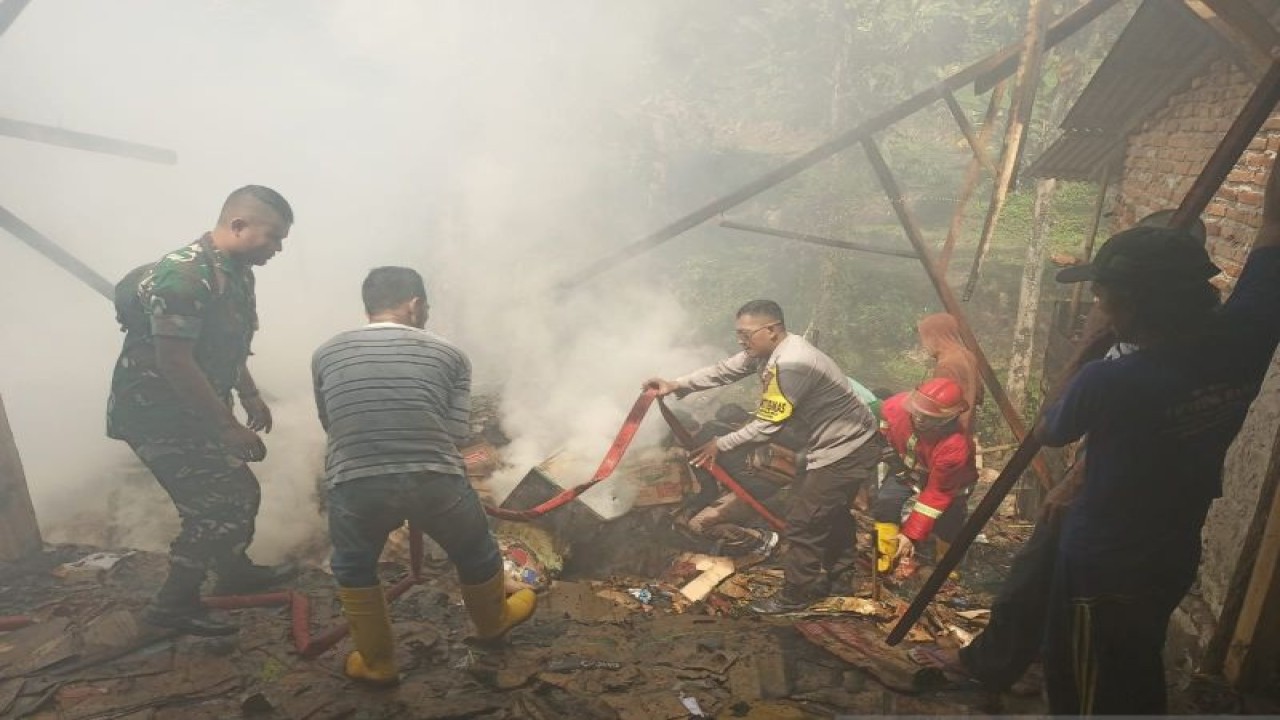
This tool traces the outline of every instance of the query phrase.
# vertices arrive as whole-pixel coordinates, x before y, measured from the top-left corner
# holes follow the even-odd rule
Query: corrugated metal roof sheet
[[[1028,175],[1064,179],[1087,179],[1096,177],[1107,163],[1116,161],[1115,154],[1129,133],[1179,91],[1213,59],[1225,56],[1223,40],[1182,3],[1168,0],[1144,0],[1062,123],[1063,134],[1028,170]]]
[[[1068,131],[1056,140],[1033,164],[1026,173],[1030,177],[1051,177],[1062,180],[1079,181],[1097,180],[1105,170],[1111,170],[1113,178],[1121,167],[1123,158],[1124,136],[1104,131]]]

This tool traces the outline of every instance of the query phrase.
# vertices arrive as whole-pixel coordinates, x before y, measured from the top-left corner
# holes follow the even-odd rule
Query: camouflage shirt
[[[165,336],[194,340],[194,358],[217,395],[227,402],[249,352],[257,324],[253,269],[215,249],[209,234],[153,263],[134,269],[115,288],[116,315],[126,336],[113,374],[107,415],[108,437],[132,440],[201,436],[214,431],[210,421],[186,407],[157,369],[154,337]]]

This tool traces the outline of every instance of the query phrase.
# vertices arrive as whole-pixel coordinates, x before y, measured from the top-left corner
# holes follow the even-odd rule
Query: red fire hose
[[[334,646],[349,633],[348,625],[343,623],[315,636],[310,635],[310,604],[307,595],[296,591],[283,591],[266,594],[206,597],[201,600],[206,607],[226,610],[290,606],[292,639],[297,653],[303,658],[314,658]],[[492,516],[510,520],[527,521],[541,516],[574,500],[591,487],[610,477],[625,454],[649,408],[657,397],[654,391],[644,391],[635,402],[603,460],[590,480],[572,488],[533,508],[518,511],[489,507],[484,508]],[[386,591],[387,601],[395,600],[420,581],[423,558],[423,543],[421,531],[409,524],[410,573]],[[778,531],[784,530],[784,524],[718,465],[713,464],[706,468],[716,480],[732,491]],[[660,399],[659,408],[677,439],[688,451],[695,448],[694,439]],[[15,630],[33,623],[34,619],[24,616],[0,617],[0,631]]]
[[[334,646],[349,633],[349,627],[345,622],[313,637],[310,633],[310,600],[305,594],[296,591],[284,591],[266,594],[206,597],[201,600],[206,607],[225,610],[267,607],[290,606],[291,634],[296,652],[303,658],[314,658]],[[411,564],[410,573],[385,591],[388,602],[395,600],[420,581],[423,555],[422,532],[410,523],[409,532],[409,545]]]
[[[646,390],[637,398],[605,456],[592,477],[587,481],[571,488],[532,508],[521,510],[515,510],[486,506],[485,511],[490,515],[501,519],[517,521],[530,521],[571,502],[592,487],[610,477],[624,456],[657,394],[651,390]],[[718,465],[713,464],[705,468],[717,480],[745,502],[777,531],[785,529],[785,523],[774,515],[762,504]],[[658,404],[664,418],[679,442],[688,450],[693,450],[695,446],[693,438],[660,398]]]
[[[728,488],[764,519],[772,527],[778,531],[784,531],[785,523],[774,515],[748,491],[738,483],[719,465],[713,463],[705,468],[718,482]],[[688,450],[692,451],[696,444],[693,438],[687,430],[667,407],[664,401],[659,399],[659,409],[679,442]]]
[[[568,504],[592,487],[610,477],[623,457],[655,397],[656,393],[646,390],[637,398],[605,456],[592,477],[587,481],[567,490],[532,508],[521,510],[515,510],[485,506],[485,511],[490,515],[501,519],[517,521],[527,521],[540,517],[550,511]]]

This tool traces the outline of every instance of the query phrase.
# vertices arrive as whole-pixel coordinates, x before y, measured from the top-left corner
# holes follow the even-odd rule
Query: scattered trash
[[[991,611],[990,609],[977,609],[973,610],[960,611],[955,614],[965,619],[972,620],[990,615]]]
[[[134,550],[123,553],[100,552],[91,554],[73,562],[60,565],[51,571],[54,576],[64,580],[88,580],[99,579],[114,568],[120,561],[134,554]]]
[[[563,565],[563,559],[555,538],[544,529],[533,525],[503,521],[495,524],[494,532],[504,563],[504,571],[510,580],[526,585],[536,590],[547,589],[552,578],[558,575]]]
[[[960,643],[962,647],[968,646],[973,640],[975,635],[955,625],[949,625],[947,629]]]
[[[618,670],[623,666],[621,662],[574,658],[562,658],[551,661],[546,667],[546,671],[560,673],[591,669]]]
[[[713,591],[716,586],[736,572],[735,564],[732,558],[703,555],[688,555],[682,557],[681,561],[691,563],[701,574],[680,589],[680,594],[690,601],[695,602],[703,599]]]
[[[687,695],[681,692],[679,696],[680,702],[688,711],[693,718],[705,718],[709,716],[704,713],[695,697]]]
[[[974,539],[974,544],[990,544],[990,540],[985,533],[979,533]]]
[[[893,617],[893,612],[883,604],[867,598],[851,597],[829,597],[811,606],[807,611],[815,613],[850,613],[868,617],[887,619]]]
[[[628,593],[613,589],[608,588],[595,592],[596,596],[611,601],[628,609],[638,611],[644,607],[637,599]]]
[[[631,588],[626,592],[644,605],[648,605],[652,604],[653,598],[653,592],[647,588]]]

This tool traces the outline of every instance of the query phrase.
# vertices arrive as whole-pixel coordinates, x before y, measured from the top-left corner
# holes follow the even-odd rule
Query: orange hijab
[[[917,327],[921,343],[926,350],[936,361],[933,377],[952,379],[961,386],[969,409],[960,416],[960,424],[967,434],[972,432],[972,417],[983,396],[983,385],[976,356],[966,347],[961,337],[958,324],[954,317],[946,313],[937,313],[925,316],[919,320]]]

